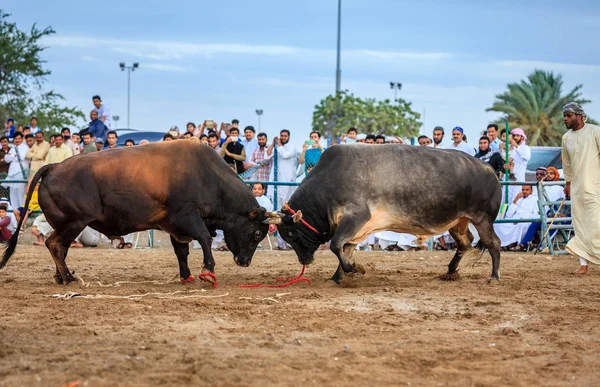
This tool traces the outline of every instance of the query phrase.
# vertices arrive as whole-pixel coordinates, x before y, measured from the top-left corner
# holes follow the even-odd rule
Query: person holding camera
[[[304,164],[305,175],[307,175],[312,169],[316,164],[320,158],[324,150],[320,142],[321,137],[320,133],[314,131],[309,134],[310,140],[306,141],[303,145],[303,150],[299,157],[298,164]]]
[[[234,170],[237,174],[241,174],[245,171],[244,164],[244,160],[246,159],[245,150],[244,146],[239,142],[239,128],[231,128],[228,136],[220,150],[220,154],[224,159]]]

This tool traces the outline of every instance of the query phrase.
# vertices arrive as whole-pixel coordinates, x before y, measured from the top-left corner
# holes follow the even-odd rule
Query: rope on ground
[[[283,288],[287,287],[296,283],[303,282],[311,283],[308,278],[303,277],[306,265],[303,265],[300,274],[296,277],[287,279],[287,282],[282,284],[268,285],[270,284],[249,284],[239,286],[242,288],[262,288],[260,287],[269,288]],[[286,279],[280,278],[276,278],[276,282],[281,282],[286,281]]]
[[[145,284],[164,285],[178,282],[179,275],[176,275],[174,278],[168,281],[149,280],[145,281],[118,281],[114,283],[110,284],[104,284],[99,281],[89,282],[85,282],[81,276],[74,276],[80,284],[84,287],[89,287],[93,284],[97,285],[104,288],[113,287],[119,287],[126,284]]]
[[[190,294],[193,293],[207,292],[203,289],[198,290],[182,291],[177,291],[165,293],[159,293],[155,292],[151,293],[129,295],[123,296],[98,294],[90,295],[86,295],[71,291],[64,294],[53,294],[46,297],[68,300],[75,298],[92,299],[123,299],[138,300],[147,297],[158,299],[174,299],[201,298],[219,298],[228,296],[230,293],[226,293],[218,295],[210,295]],[[175,296],[182,293],[187,293],[187,295]]]

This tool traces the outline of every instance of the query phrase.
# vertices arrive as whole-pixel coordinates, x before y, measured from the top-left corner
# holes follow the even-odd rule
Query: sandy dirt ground
[[[491,269],[489,255],[468,254],[461,265],[461,279],[450,283],[436,278],[445,271],[453,252],[360,252],[355,255],[356,262],[363,265],[367,274],[346,278],[342,286],[325,282],[337,267],[337,258],[329,251],[319,252],[305,273],[311,284],[300,283],[284,289],[244,289],[241,284],[274,282],[276,277],[294,277],[302,269],[293,252],[258,251],[250,268],[236,267],[230,253],[215,253],[218,288],[198,281],[184,285],[171,281],[178,273],[176,260],[163,235],[161,246],[153,249],[117,250],[105,246],[71,250],[67,264],[89,285],[71,284],[66,287],[53,284],[54,267],[47,249],[31,246],[31,237],[23,238],[9,264],[0,274],[0,386],[122,386],[175,385],[248,386],[280,385],[519,386],[599,385],[600,381],[600,336],[597,329],[600,312],[600,270],[594,267],[588,276],[579,277],[569,274],[579,265],[573,257],[504,253],[501,265],[501,282],[490,285],[486,281]],[[196,275],[202,266],[201,250],[192,250],[189,264]],[[56,299],[48,296],[70,292],[99,298]]]

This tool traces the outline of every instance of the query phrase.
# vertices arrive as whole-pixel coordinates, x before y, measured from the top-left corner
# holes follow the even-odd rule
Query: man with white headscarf
[[[600,127],[586,123],[587,117],[582,107],[578,103],[572,102],[563,107],[563,114],[565,126],[569,130],[562,137],[562,156],[564,176],[566,181],[565,195],[571,197],[571,205],[572,223],[576,235],[568,243],[566,248],[570,253],[579,257],[580,261],[580,268],[573,273],[578,274],[586,274],[588,270],[588,262],[600,264]]]
[[[510,133],[509,140],[510,146],[509,155],[509,159],[512,159],[514,164],[512,173],[516,181],[523,182],[525,181],[525,176],[528,162],[531,158],[531,149],[526,143],[527,137],[522,128],[515,128]],[[509,189],[509,202],[513,202],[514,198],[521,192],[521,186],[511,186]]]

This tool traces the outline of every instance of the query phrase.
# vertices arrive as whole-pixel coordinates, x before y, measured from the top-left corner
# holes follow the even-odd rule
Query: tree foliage
[[[371,98],[363,99],[356,97],[347,91],[342,91],[336,94],[328,96],[315,106],[312,123],[313,130],[321,132],[326,131],[334,136],[345,132],[351,127],[356,127],[360,133],[395,135],[402,137],[408,137],[418,135],[421,124],[420,120],[420,114],[411,110],[411,103],[399,98],[393,103],[388,99],[380,101]]]
[[[65,107],[60,103],[65,100],[62,95],[52,90],[48,91],[43,89],[46,78],[51,72],[43,67],[45,62],[41,57],[42,52],[47,48],[39,43],[42,38],[56,33],[50,26],[40,30],[34,23],[29,32],[20,31],[16,24],[9,21],[10,15],[0,10],[0,118],[5,120],[10,117],[16,120],[15,125],[27,125],[31,116],[37,116],[39,127],[53,131],[59,131],[63,126],[76,125],[78,119],[85,119],[85,115],[78,109],[74,107]]]
[[[592,101],[583,98],[581,92],[582,85],[578,85],[565,95],[562,94],[563,79],[561,75],[536,69],[533,73],[519,83],[511,83],[507,85],[509,90],[497,96],[493,106],[485,110],[504,113],[499,121],[508,121],[511,128],[520,127],[527,133],[529,145],[559,146],[561,144],[562,136],[566,131],[563,121],[562,109],[565,104],[574,101],[583,105]]]

